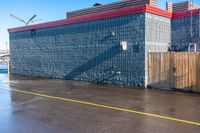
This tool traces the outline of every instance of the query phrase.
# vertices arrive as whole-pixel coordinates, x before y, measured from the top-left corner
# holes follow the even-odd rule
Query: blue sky
[[[5,47],[5,42],[9,40],[8,37],[7,28],[23,26],[23,23],[19,22],[16,20],[10,17],[10,14],[13,14],[25,20],[27,20],[32,16],[37,13],[37,18],[41,18],[42,20],[38,22],[45,22],[63,19],[66,17],[66,12],[92,6],[95,2],[104,4],[118,1],[120,0],[0,0],[0,49],[4,49]],[[164,9],[166,0],[158,0],[158,6]],[[171,2],[178,2],[182,0],[180,0],[168,0]],[[199,4],[200,6],[200,0],[194,0],[194,2]]]

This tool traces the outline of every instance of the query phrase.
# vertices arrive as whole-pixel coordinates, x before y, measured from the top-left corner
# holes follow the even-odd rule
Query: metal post
[[[7,61],[8,70],[8,74],[10,74],[10,67],[11,69],[10,65],[10,61]]]
[[[200,7],[199,9],[199,38],[200,36]]]
[[[6,46],[6,54],[8,51],[8,42],[6,40],[5,44]]]
[[[192,9],[193,11],[192,7],[193,9],[193,0],[190,0],[189,6],[191,6],[189,8],[191,9],[189,9],[191,13],[191,23],[190,27],[191,31],[191,40],[193,36],[193,14]]]
[[[191,11],[191,23],[190,27],[191,31],[191,37],[193,37],[193,14],[191,9],[190,13]]]

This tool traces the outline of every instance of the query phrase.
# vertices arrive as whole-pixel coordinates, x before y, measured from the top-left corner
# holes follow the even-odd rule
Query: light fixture
[[[37,21],[42,20],[40,19],[34,20],[37,16],[38,15],[33,15],[27,22],[24,20],[12,14],[10,16],[17,20],[18,20],[24,23],[26,26],[29,25],[29,24],[34,22]]]
[[[121,41],[120,44],[123,51],[126,51],[128,49],[128,45],[127,41]]]

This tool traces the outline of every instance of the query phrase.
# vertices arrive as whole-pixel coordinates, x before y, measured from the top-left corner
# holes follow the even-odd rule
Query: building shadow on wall
[[[104,74],[102,75],[97,75],[99,76],[95,78],[92,82],[97,83],[110,83],[110,80],[114,77],[118,75],[115,71],[115,68],[112,66],[108,68],[103,70]],[[116,84],[114,83],[112,82],[112,84]]]
[[[110,59],[120,53],[120,45],[116,44],[104,52],[102,53],[101,53],[92,59],[87,61],[85,64],[83,64],[76,68],[66,75],[65,75],[64,79],[69,80],[71,80],[75,78],[85,72],[86,72],[91,69],[105,62],[106,61],[110,60]],[[110,36],[107,36],[98,43],[101,44],[106,41],[111,37],[112,37],[112,35],[108,35]]]
[[[151,66],[152,68],[153,69],[149,68],[151,70],[149,71],[148,86],[149,88],[164,89],[171,89],[175,87],[175,76],[174,74],[175,68],[173,68],[172,63],[173,65],[173,60],[170,56],[169,65],[162,73],[160,70],[161,69],[160,66],[160,60],[154,60],[153,64],[152,65],[154,66]]]

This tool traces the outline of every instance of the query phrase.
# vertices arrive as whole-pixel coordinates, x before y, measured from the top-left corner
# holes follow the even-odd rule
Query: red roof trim
[[[191,12],[192,14],[192,16],[197,16],[199,15],[200,9],[194,9],[196,10],[185,11],[179,12],[175,12],[172,14],[172,18],[175,19],[186,17],[187,17],[191,16]]]
[[[67,19],[50,22],[38,24],[37,25],[33,25],[21,27],[9,29],[8,30],[9,33],[24,31],[36,29],[48,28],[53,27],[65,25],[69,24],[85,22],[97,20],[109,18],[120,16],[123,16],[132,14],[136,14],[140,13],[147,12],[162,16],[170,18],[172,17],[172,14],[168,12],[158,8],[152,6],[146,5],[137,5],[139,6],[134,6],[118,9],[93,14],[81,16],[70,18]]]
[[[147,6],[146,8],[146,12],[147,12],[158,15],[169,18],[173,17],[171,16],[173,15],[169,12],[156,7],[151,6]]]

